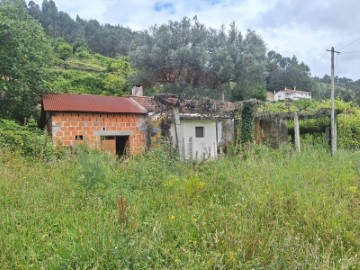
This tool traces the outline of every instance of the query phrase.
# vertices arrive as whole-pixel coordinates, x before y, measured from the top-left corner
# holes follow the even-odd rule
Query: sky
[[[231,22],[235,21],[238,28],[242,33],[246,33],[247,29],[254,30],[257,34],[261,35],[267,46],[268,51],[273,50],[284,56],[290,57],[295,56],[310,67],[312,75],[320,77],[331,72],[331,54],[325,50],[333,48],[341,54],[335,56],[335,76],[346,77],[356,80],[360,79],[360,17],[358,13],[360,9],[360,0],[354,0],[177,0],[75,0],[54,0],[59,11],[66,11],[73,19],[78,15],[84,19],[95,19],[103,24],[108,23],[130,27],[133,30],[144,30],[155,24],[159,25],[170,21],[179,20],[185,16],[191,18],[196,15],[199,21],[207,26],[218,29],[223,25],[228,26]],[[41,6],[42,0],[36,0],[35,2]]]

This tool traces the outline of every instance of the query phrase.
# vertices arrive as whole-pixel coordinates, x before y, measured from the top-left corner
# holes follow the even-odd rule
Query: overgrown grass
[[[182,163],[168,158],[161,150],[118,163],[108,157],[89,151],[46,162],[31,160],[4,151],[0,153],[0,264],[2,269],[214,269],[360,269],[360,170],[360,153],[340,151],[333,159],[323,148],[307,147],[305,152],[297,154],[287,147],[278,151],[261,146],[256,146],[231,157],[224,157],[212,162],[196,163]]]

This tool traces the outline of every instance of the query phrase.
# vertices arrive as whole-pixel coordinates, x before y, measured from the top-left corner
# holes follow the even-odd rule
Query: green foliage
[[[73,49],[71,45],[67,43],[63,43],[59,45],[58,50],[59,56],[62,60],[66,60],[68,58],[72,55]]]
[[[105,85],[105,89],[107,90],[108,94],[113,95],[117,92],[118,94],[120,90],[121,92],[119,93],[125,92],[129,89],[126,89],[127,84],[126,83],[126,79],[116,74],[108,74],[105,79],[104,81]]]
[[[62,38],[57,38],[52,41],[52,45],[54,49],[54,51],[61,60],[65,61],[65,60],[73,55],[73,47]]]
[[[289,87],[291,88],[296,86],[298,90],[309,91],[315,94],[314,96],[317,97],[314,90],[314,84],[313,80],[310,75],[310,68],[302,62],[300,64],[295,56],[291,57],[293,58],[285,57],[274,51],[270,51],[267,58],[268,60],[268,66],[269,74],[267,78],[267,89],[272,92],[277,91],[285,87]]]
[[[0,94],[0,117],[15,119],[22,122],[24,118],[36,114],[35,106],[39,103],[41,94],[48,91],[44,83],[48,76],[46,67],[50,65],[53,59],[50,43],[39,23],[29,15],[23,1],[19,0],[5,0],[0,2]]]
[[[339,137],[338,142],[340,146],[349,149],[360,149],[360,108],[358,107],[353,109],[350,113],[339,115],[337,120],[338,122],[338,135]]]
[[[151,27],[150,31],[141,32],[134,41],[135,48],[129,55],[131,63],[139,70],[136,83],[157,87],[157,84],[170,85],[171,91],[183,95],[184,83],[189,90],[184,92],[190,96],[209,96],[219,99],[223,93],[228,97],[236,100],[249,98],[263,93],[259,90],[263,87],[266,76],[266,47],[261,37],[253,31],[248,31],[244,39],[233,22],[227,34],[224,28],[217,30],[211,29],[200,23],[195,16],[192,20],[186,17],[179,21],[171,21],[167,24]]]
[[[183,180],[176,176],[170,176],[170,178],[164,182],[164,187],[171,192],[177,193],[180,195],[184,194],[186,196],[190,199],[193,200],[201,197],[201,195],[205,190],[205,182],[200,180],[198,175],[194,175],[187,179]]]
[[[80,59],[87,59],[91,58],[91,56],[89,52],[85,49],[78,49],[76,52],[76,56]]]
[[[51,69],[52,80],[48,82],[48,86],[55,92],[60,93],[94,94],[101,95],[122,95],[127,94],[131,86],[129,77],[134,73],[133,69],[126,58],[117,59],[113,59],[97,54],[91,54],[85,50],[83,50],[70,57],[65,61],[60,61],[57,66]]]
[[[74,93],[79,94],[83,93],[92,94],[101,94],[104,88],[104,79],[99,75],[94,74],[83,71],[71,70],[53,70],[54,80],[49,84],[52,89],[54,89],[54,92],[63,93]]]
[[[343,113],[339,114],[337,118],[337,125],[338,143],[339,147],[349,149],[359,149],[360,143],[360,131],[359,127],[360,119],[360,109],[358,106],[354,106],[352,103],[346,102],[340,99],[335,99],[335,108],[343,111]],[[329,109],[331,108],[331,104],[330,100],[320,101],[299,100],[294,102],[285,102],[267,103],[258,109],[258,112],[266,113],[289,112],[297,112],[313,114],[324,108]],[[322,117],[315,119],[304,119],[299,121],[300,127],[302,130],[316,132],[320,132],[324,130],[324,127],[330,127],[330,117]],[[289,121],[288,127],[291,131],[294,128],[293,121]]]
[[[35,121],[32,117],[25,127],[18,124],[13,121],[4,119],[0,119],[0,149],[3,148],[8,149],[11,151],[19,153],[26,156],[41,156],[43,157],[51,154],[53,146],[51,141],[50,141],[44,136],[43,131],[39,130]]]
[[[260,100],[261,100],[265,101],[267,98],[267,93],[265,85],[261,84],[260,84],[255,87],[254,86],[254,90],[250,97],[253,98]]]
[[[77,173],[74,180],[76,182],[79,184],[79,189],[89,192],[102,189],[107,187],[108,183],[107,175],[110,173],[109,168],[104,165],[112,161],[110,155],[104,155],[88,149],[84,148],[79,150],[79,166],[77,166]]]
[[[61,159],[45,162],[27,159],[0,149],[0,217],[0,244],[1,248],[0,265],[6,269],[232,269],[360,269],[359,219],[360,215],[360,152],[341,151],[333,158],[322,148],[307,149],[299,155],[288,148],[275,151],[264,146],[255,146],[240,155],[199,164],[183,163],[170,159],[161,151],[152,152],[119,163],[95,152],[85,152]]]
[[[241,132],[240,139],[241,143],[248,143],[253,141],[254,131],[254,110],[251,105],[250,105],[243,107],[241,118]]]
[[[81,38],[78,37],[74,42],[73,45],[73,51],[74,55],[76,53],[80,53],[82,51],[88,51],[87,45],[85,40]]]
[[[353,80],[345,77],[341,77],[335,76],[334,80],[335,82],[335,96],[344,100],[344,101],[351,102],[355,104],[360,105],[360,80],[353,81]],[[315,77],[316,84],[317,88],[316,96],[320,99],[330,98],[331,86],[331,79],[329,75],[325,75],[321,78]]]
[[[68,43],[73,45],[73,53],[77,52],[83,48],[88,49],[92,52],[96,53],[100,53],[104,55],[114,57],[120,55],[127,55],[130,48],[131,42],[135,35],[135,33],[128,28],[123,27],[119,25],[113,26],[108,24],[104,25],[100,25],[98,21],[94,20],[88,21],[81,19],[78,15],[74,21],[66,12],[58,11],[56,4],[53,0],[44,0],[42,3],[41,8],[32,1],[29,2],[28,7],[28,11],[30,15],[39,21],[49,36],[55,38],[61,37]]]
[[[104,80],[106,90],[108,94],[113,95],[122,95],[127,93],[131,87],[131,82],[130,84],[129,77],[133,76],[134,70],[128,62],[126,58],[116,60],[108,61],[107,71],[110,72],[106,76]]]

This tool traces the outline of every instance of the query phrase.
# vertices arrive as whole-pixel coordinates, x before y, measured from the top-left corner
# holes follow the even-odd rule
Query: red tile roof
[[[142,106],[149,112],[155,112],[157,107],[155,100],[152,97],[148,96],[138,96],[132,95],[130,97]]]
[[[141,114],[145,114],[148,112],[135,101],[131,99],[126,97],[104,96],[88,95],[66,94],[44,94],[43,97],[43,105],[44,111],[55,111],[78,112],[91,112],[114,113],[124,113]]]
[[[307,93],[311,94],[310,92],[299,90],[286,88],[283,90],[277,91],[279,92],[283,92],[288,95],[288,94],[299,93]]]

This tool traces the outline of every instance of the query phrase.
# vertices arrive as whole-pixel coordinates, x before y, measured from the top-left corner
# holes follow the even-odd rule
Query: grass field
[[[360,269],[360,152],[339,151],[333,159],[325,149],[309,147],[299,155],[289,148],[275,151],[263,146],[254,146],[240,154],[210,162],[198,163],[182,163],[168,157],[160,150],[118,163],[108,157],[92,152],[84,151],[75,156],[66,155],[60,159],[46,161],[32,160],[4,151],[0,151],[0,269]]]

